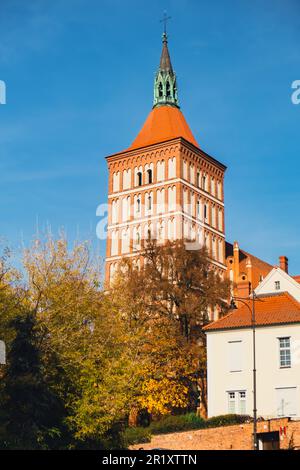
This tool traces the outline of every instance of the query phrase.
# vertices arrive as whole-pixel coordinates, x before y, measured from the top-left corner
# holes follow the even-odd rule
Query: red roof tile
[[[258,299],[255,303],[255,308],[256,326],[268,326],[277,324],[296,323],[300,322],[300,304],[287,292],[276,294],[271,294],[258,297]],[[240,328],[251,327],[251,312],[245,304],[237,309],[232,311],[228,314],[215,322],[211,323],[203,329],[207,331]],[[252,301],[250,300],[246,302],[252,309]]]
[[[190,129],[181,111],[177,107],[169,106],[160,106],[152,109],[138,135],[128,150],[139,148],[169,140],[176,138],[181,137],[199,148],[199,146]]]
[[[300,275],[296,275],[298,276],[293,276],[293,278],[296,282],[300,283]]]

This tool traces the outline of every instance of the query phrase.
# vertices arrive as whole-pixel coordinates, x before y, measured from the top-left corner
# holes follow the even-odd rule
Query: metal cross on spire
[[[167,16],[167,12],[165,11],[164,10],[164,15],[162,19],[159,21],[162,23],[164,23],[164,33],[166,36],[166,29],[168,20],[172,19],[171,18],[171,16]]]

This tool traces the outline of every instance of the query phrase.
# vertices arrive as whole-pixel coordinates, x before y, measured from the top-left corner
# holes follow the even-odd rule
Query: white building
[[[300,304],[289,292],[282,292],[281,288],[289,289],[292,285],[294,296],[298,295],[296,280],[288,281],[289,275],[275,267],[265,280],[257,289],[260,298],[255,302],[256,320],[257,396],[257,415],[266,418],[285,416],[300,417]],[[217,321],[210,324],[204,329],[207,335],[207,355],[208,417],[230,413],[253,415],[253,351],[252,344],[251,311],[244,305]],[[271,293],[263,291],[268,291],[272,285],[275,291]]]
[[[255,294],[259,295],[282,292],[288,292],[300,303],[300,291],[299,276],[292,277],[284,270],[278,267],[274,267],[264,279],[258,286],[255,290]]]

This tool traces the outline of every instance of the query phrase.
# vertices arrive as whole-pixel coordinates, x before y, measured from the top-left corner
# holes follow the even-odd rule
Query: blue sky
[[[172,17],[169,27],[169,44],[172,61],[178,77],[181,108],[202,149],[227,165],[225,192],[227,240],[237,239],[243,248],[273,264],[277,263],[278,256],[284,254],[289,256],[291,273],[300,273],[300,218],[299,213],[300,191],[300,107],[291,103],[292,82],[300,78],[300,4],[298,0],[187,0],[145,1],[125,0],[1,0],[0,31],[0,79],[7,83],[7,104],[0,107],[0,234],[18,251],[22,243],[29,244],[38,224],[41,232],[49,225],[55,234],[63,226],[69,238],[90,238],[103,254],[105,243],[96,240],[96,207],[107,199],[107,174],[105,156],[126,148],[135,137],[151,108],[154,75],[160,56],[162,27],[159,21],[165,8]]]

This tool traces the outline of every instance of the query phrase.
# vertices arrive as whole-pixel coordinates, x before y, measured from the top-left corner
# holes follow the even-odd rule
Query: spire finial
[[[168,16],[166,10],[164,12],[163,18],[159,21],[162,23],[164,23],[163,40],[167,40],[167,21],[171,19],[171,16]]]
[[[162,38],[163,42],[162,50],[159,67],[155,77],[154,90],[154,101],[153,106],[160,106],[165,105],[179,107],[178,101],[176,80],[176,76],[173,70],[170,57],[168,48],[167,33],[167,22],[171,17],[167,15],[165,10],[163,18],[159,21],[164,23],[164,30]]]

